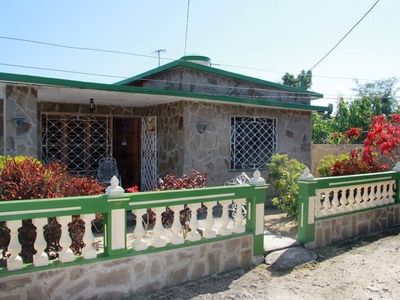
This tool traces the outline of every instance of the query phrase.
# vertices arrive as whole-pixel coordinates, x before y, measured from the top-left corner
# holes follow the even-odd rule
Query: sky
[[[296,75],[303,69],[308,70],[344,35],[373,4],[376,0],[340,0],[332,1],[310,0],[191,0],[188,25],[187,54],[198,54],[210,57],[215,67],[279,83],[285,71]],[[184,55],[187,0],[75,1],[14,0],[1,3],[0,37],[10,37],[76,46],[131,52],[154,56],[153,50],[166,49],[163,57],[177,59]],[[354,95],[355,79],[361,81],[382,79],[394,76],[400,78],[400,17],[400,0],[381,0],[371,12],[339,46],[321,63],[313,71],[313,90],[324,94],[324,98],[312,101],[314,105],[336,104],[338,96],[350,97]],[[158,66],[157,58],[141,57],[61,48],[9,40],[0,38],[0,73],[4,72],[97,82],[110,83],[123,79],[109,77],[67,73],[6,66],[1,64],[11,64],[94,73],[125,77],[130,77]],[[163,59],[162,64],[171,61]],[[241,68],[228,66],[251,67]]]

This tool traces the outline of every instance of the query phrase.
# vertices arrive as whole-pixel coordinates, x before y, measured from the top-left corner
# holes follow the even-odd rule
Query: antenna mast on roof
[[[158,49],[156,50],[155,50],[151,53],[157,53],[158,59],[158,66],[160,66],[160,53],[162,52],[166,52],[166,49]]]
[[[186,55],[187,43],[188,28],[189,20],[189,14],[190,0],[188,0],[187,3],[187,8],[186,25],[185,38],[184,51],[184,55]]]

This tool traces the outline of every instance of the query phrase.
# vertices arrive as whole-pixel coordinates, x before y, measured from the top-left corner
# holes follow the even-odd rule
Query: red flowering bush
[[[126,192],[131,193],[139,192],[139,190],[138,186],[134,186],[130,187],[125,190]]]
[[[389,170],[389,164],[378,162],[385,159],[392,163],[396,162],[399,158],[400,134],[400,114],[393,114],[390,120],[384,115],[375,116],[372,121],[371,127],[364,141],[362,150],[357,149],[350,152],[348,160],[338,160],[332,165],[331,172],[333,176],[367,173],[385,171]],[[356,128],[352,128],[345,133],[346,138],[351,138],[358,139],[361,135],[361,131]],[[380,157],[378,160],[378,154],[379,153]]]
[[[69,175],[65,166],[58,163],[52,163],[45,165],[33,158],[27,157],[23,159],[19,158],[9,158],[3,160],[2,167],[0,171],[0,200],[6,201],[10,200],[52,198],[71,196],[92,195],[103,193],[103,187],[94,180],[89,178],[73,176]],[[21,256],[25,261],[32,262],[32,256],[37,252],[34,248],[34,243],[36,236],[36,230],[31,220],[23,220],[22,226],[19,230],[19,239],[22,246]],[[61,234],[61,229],[55,218],[49,218],[49,222],[45,227],[44,235],[48,245],[46,250],[50,257],[55,257],[60,248],[59,241]],[[84,223],[79,216],[73,216],[71,223],[69,225],[69,230],[72,241],[71,247],[75,253],[79,253],[84,244],[82,240],[84,232]],[[0,225],[0,248],[5,250],[9,242],[9,232],[3,221]]]

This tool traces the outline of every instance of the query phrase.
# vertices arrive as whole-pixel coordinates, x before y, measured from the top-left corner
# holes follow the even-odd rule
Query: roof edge
[[[123,85],[131,83],[142,80],[148,77],[175,67],[180,66],[186,67],[209,73],[230,77],[239,80],[247,81],[252,83],[275,88],[290,92],[295,92],[301,94],[309,95],[318,98],[322,98],[323,94],[299,88],[297,88],[277,83],[237,73],[228,71],[222,69],[211,67],[191,62],[184,59],[179,59],[161,66],[121,81],[114,83],[118,85]]]
[[[303,104],[282,102],[278,100],[271,99],[243,98],[219,95],[196,94],[187,92],[180,92],[169,90],[152,89],[140,87],[110,84],[89,82],[55,78],[8,73],[0,73],[0,82],[6,82],[24,84],[30,84],[54,86],[71,88],[99,90],[115,92],[136,93],[165,96],[171,96],[194,99],[205,100],[212,100],[221,101],[227,103],[247,105],[254,105],[282,109],[314,111],[324,111],[328,110],[328,107],[309,105]]]

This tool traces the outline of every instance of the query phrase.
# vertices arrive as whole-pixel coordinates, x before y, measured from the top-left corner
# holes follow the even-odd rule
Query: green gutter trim
[[[328,107],[283,102],[276,100],[269,100],[253,98],[253,99],[217,95],[197,94],[186,92],[180,92],[169,90],[163,90],[140,87],[98,83],[52,78],[18,74],[4,73],[0,73],[0,81],[11,82],[58,86],[85,89],[101,90],[105,91],[120,92],[144,94],[179,97],[203,100],[213,100],[235,104],[250,105],[254,105],[266,107],[271,107],[287,109],[291,109],[313,111],[326,111]]]
[[[195,63],[190,62],[183,58],[180,59],[140,74],[124,80],[116,82],[115,84],[120,85],[124,85],[136,82],[136,81],[145,80],[146,78],[151,76],[179,66],[184,67],[222,76],[229,77],[239,80],[261,85],[267,87],[275,88],[275,89],[284,91],[293,92],[318,98],[322,98],[323,94],[318,93],[298,88],[288,86],[248,76],[232,72]]]

